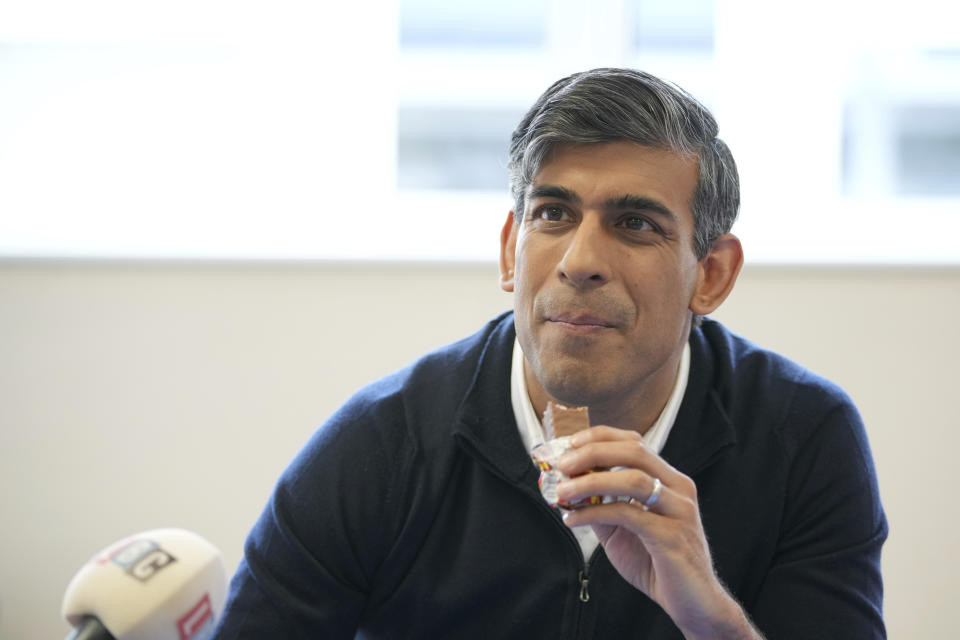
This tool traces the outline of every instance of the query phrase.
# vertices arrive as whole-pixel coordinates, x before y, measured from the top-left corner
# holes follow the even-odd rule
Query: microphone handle
[[[75,627],[65,640],[116,640],[113,636],[100,621],[96,616],[86,616],[79,625]]]

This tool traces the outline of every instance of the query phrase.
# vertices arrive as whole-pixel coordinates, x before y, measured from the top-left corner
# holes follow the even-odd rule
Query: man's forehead
[[[608,149],[635,150],[644,154],[678,162],[694,164],[698,164],[698,157],[696,153],[680,151],[664,145],[652,144],[645,144],[628,139],[617,139],[594,142],[583,142],[561,141],[552,143],[544,154],[538,168],[538,172],[561,156],[582,154],[601,149]]]
[[[632,141],[620,140],[600,143],[559,143],[553,146],[525,191],[527,198],[552,197],[576,203],[586,198],[597,196],[611,204],[618,201],[625,206],[630,206],[630,200],[639,197],[652,197],[657,200],[670,200],[671,208],[691,206],[699,174],[697,156],[665,148],[643,145]]]

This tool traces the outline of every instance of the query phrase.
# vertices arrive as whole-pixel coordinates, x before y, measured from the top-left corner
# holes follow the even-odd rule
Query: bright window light
[[[388,0],[376,3],[178,1],[158,2],[11,0],[0,6],[0,258],[45,257],[414,260],[495,261],[499,228],[511,206],[505,164],[510,131],[545,86],[567,73],[598,66],[634,66],[671,79],[712,108],[740,166],[744,205],[735,230],[744,240],[749,261],[759,263],[960,264],[960,91],[960,12],[949,3],[922,0],[885,7],[822,0],[788,5],[750,0],[473,1]]]

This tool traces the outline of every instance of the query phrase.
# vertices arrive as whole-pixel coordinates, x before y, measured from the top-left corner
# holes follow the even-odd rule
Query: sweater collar
[[[692,477],[710,464],[723,450],[737,441],[735,428],[723,405],[720,393],[716,386],[716,359],[711,346],[700,327],[692,330],[689,342],[691,350],[690,377],[685,395],[679,410],[674,428],[663,449],[662,456],[680,471]]]
[[[536,473],[520,437],[510,401],[510,374],[512,350],[515,334],[512,312],[507,312],[490,323],[472,383],[461,404],[453,433],[495,472],[510,481],[532,480],[535,486]],[[690,339],[691,357],[689,382],[672,430],[662,451],[663,457],[681,472],[693,476],[711,463],[723,449],[736,442],[735,429],[722,405],[718,391],[714,388],[715,370],[711,348],[701,329],[694,329]]]
[[[532,480],[535,489],[537,473],[524,447],[517,427],[510,400],[510,375],[512,351],[515,335],[513,312],[507,312],[491,323],[476,369],[474,377],[460,407],[453,434],[496,473],[513,482]]]

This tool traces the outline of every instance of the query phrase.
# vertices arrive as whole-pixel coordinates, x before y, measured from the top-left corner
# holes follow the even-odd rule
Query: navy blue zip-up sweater
[[[574,537],[537,491],[537,472],[522,444],[512,412],[509,383],[514,332],[512,313],[497,318],[475,335],[436,352],[359,392],[319,429],[282,476],[266,508],[249,537],[216,638],[682,638],[660,607],[623,580],[600,549],[585,563]],[[865,432],[852,402],[838,387],[779,356],[759,348],[708,319],[691,334],[691,374],[686,393],[662,456],[697,483],[702,519],[718,575],[768,638],[885,638],[881,609],[880,549],[888,531]]]

